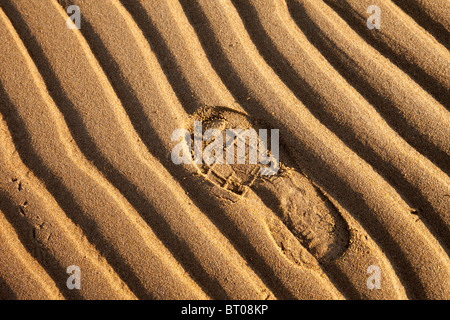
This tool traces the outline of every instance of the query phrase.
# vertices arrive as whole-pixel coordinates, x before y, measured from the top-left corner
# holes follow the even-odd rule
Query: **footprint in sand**
[[[343,253],[348,245],[349,237],[348,225],[324,192],[307,177],[296,169],[295,165],[284,148],[280,145],[279,156],[280,161],[278,173],[274,175],[261,175],[260,171],[267,166],[259,164],[249,164],[249,141],[246,141],[246,164],[224,164],[216,164],[208,165],[203,162],[199,167],[201,173],[206,179],[219,186],[244,198],[249,189],[255,192],[270,209],[274,211],[292,233],[308,251],[320,261],[325,262],[335,259]],[[192,141],[194,137],[194,121],[202,121],[202,133],[209,129],[217,129],[223,132],[223,141],[226,141],[226,129],[253,129],[257,131],[261,129],[270,129],[259,122],[249,118],[246,114],[227,107],[205,107],[198,110],[191,118],[191,125],[189,129]],[[203,150],[213,141],[203,141]],[[226,159],[226,148],[223,152],[223,158]],[[192,147],[192,155],[194,158],[194,148]]]

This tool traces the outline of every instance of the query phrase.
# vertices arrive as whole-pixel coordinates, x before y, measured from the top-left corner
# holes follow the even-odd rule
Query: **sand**
[[[369,30],[366,25],[368,0],[173,0],[161,1],[139,0],[0,0],[0,290],[0,299],[421,299],[450,299],[450,117],[449,110],[450,70],[448,1],[375,1],[382,11],[381,29]],[[261,165],[225,164],[213,167],[192,163],[176,165],[171,159],[173,131],[181,128],[191,131],[196,120],[206,127],[220,129],[278,129],[280,138],[280,169],[275,176],[263,177],[257,173]],[[82,16],[81,29],[68,29],[66,8],[71,5],[79,6]],[[75,265],[81,270],[81,289],[69,289],[67,267]],[[369,288],[372,266],[380,270],[381,288]]]

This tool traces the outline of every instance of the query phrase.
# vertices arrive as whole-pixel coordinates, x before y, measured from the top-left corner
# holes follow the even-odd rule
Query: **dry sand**
[[[322,0],[0,0],[0,299],[450,299],[450,103],[449,3],[445,0]],[[273,177],[260,177],[250,165],[220,165],[212,170],[201,165],[172,163],[172,132],[178,128],[192,129],[194,120],[215,128],[280,129],[280,171]],[[382,11],[382,29],[369,30],[366,25],[367,7],[376,3]],[[67,6],[78,5],[82,13],[81,30],[67,28]],[[81,290],[68,289],[66,268],[73,264],[81,269]],[[381,269],[381,289],[368,289],[369,265]]]

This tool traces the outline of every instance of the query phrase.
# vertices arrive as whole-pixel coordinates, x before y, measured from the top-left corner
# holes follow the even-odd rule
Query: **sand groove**
[[[0,211],[0,238],[2,242],[2,246],[0,250],[0,275],[8,284],[11,291],[15,298],[20,299],[61,299],[62,297],[56,288],[55,284],[52,280],[39,265],[29,254],[21,244],[11,225],[6,220],[4,214]],[[0,195],[0,199],[4,202],[4,197]],[[33,290],[29,290],[30,286]]]
[[[449,179],[429,162],[418,154],[398,136],[383,120],[376,111],[346,83],[344,79],[339,79],[339,74],[330,72],[325,63],[312,47],[308,47],[306,39],[296,32],[295,27],[286,23],[287,11],[276,6],[276,1],[272,2],[273,7],[269,6],[270,1],[262,6],[257,2],[250,2],[257,15],[257,19],[272,42],[271,53],[279,52],[280,58],[276,59],[274,69],[286,76],[286,83],[297,95],[301,99],[305,101],[316,117],[343,140],[349,146],[365,159],[407,198],[410,204],[423,210],[425,220],[436,227],[443,239],[448,239],[448,208],[441,200],[449,187]],[[260,44],[265,40],[260,40],[255,33],[255,43]],[[279,67],[280,61],[285,63],[290,69]],[[286,42],[291,43],[289,51],[282,45]],[[400,162],[397,158],[397,154],[402,154]],[[251,30],[257,30],[257,26],[252,26]],[[379,136],[377,132],[385,132]]]
[[[447,160],[449,155],[448,136],[448,112],[405,74],[357,35],[334,11],[322,2],[306,1],[287,1],[289,10],[299,27],[308,39],[345,78],[353,86],[374,106],[387,121],[406,141],[441,167],[444,171],[449,172],[449,165]],[[417,94],[408,94],[413,91]]]
[[[24,49],[17,48],[14,55],[14,39],[5,35],[4,39],[11,39],[11,44],[2,48],[9,49],[8,54],[2,54],[2,58],[15,58],[16,69],[14,75],[21,78],[22,83],[29,82],[28,99],[22,100],[12,89],[15,82],[13,77],[7,77],[6,72],[2,72],[2,85],[4,90],[2,96],[4,117],[16,128],[23,128],[31,137],[40,136],[39,140],[24,142],[20,145],[27,153],[28,166],[44,181],[61,206],[77,224],[81,225],[87,236],[105,251],[108,260],[116,264],[116,270],[130,282],[135,282],[134,291],[138,291],[142,298],[158,294],[155,286],[159,280],[165,287],[176,278],[177,272],[181,278],[188,278],[183,270],[176,270],[173,260],[166,261],[172,268],[160,267],[171,254],[164,255],[165,249],[135,212],[124,203],[123,198],[112,192],[111,188],[107,188],[100,175],[87,168],[76,164],[83,160],[76,156],[76,147],[72,145],[72,150],[66,151],[68,143],[71,139],[67,128],[61,128],[64,122],[46,92],[41,92],[44,87],[41,79],[36,79],[37,70],[33,70],[30,60],[22,56]],[[196,296],[194,290],[188,289],[194,297],[205,297],[199,290]],[[156,270],[168,271],[168,276],[156,275]],[[142,255],[153,257],[147,261],[140,260]],[[180,294],[182,287],[170,292],[173,294]],[[140,281],[136,282],[136,277],[143,277]],[[16,109],[10,108],[11,104],[15,105]],[[65,139],[58,139],[62,134]],[[12,28],[1,28],[8,31]],[[13,65],[11,61],[5,65]],[[29,104],[34,105],[31,110]],[[52,160],[55,155],[57,161]],[[96,206],[100,210],[93,210]]]
[[[143,89],[148,90],[148,89],[135,85],[143,82],[141,81],[147,82],[152,79],[157,78],[158,83],[152,85],[148,84],[150,88],[155,87],[164,88],[164,83],[160,80],[165,77],[154,77],[156,76],[152,73],[156,72],[152,70],[154,72],[150,72],[147,74],[148,78],[140,77],[136,80],[136,72],[125,72],[127,79],[133,86],[134,92],[136,96],[140,98],[145,108],[144,111],[148,112],[155,109],[157,105],[150,108],[148,104],[149,102],[142,93]],[[168,121],[167,119],[162,127],[161,122],[157,125],[157,117],[155,120],[154,111],[149,115],[147,115],[147,118],[152,121],[152,124],[155,123],[154,128],[156,137],[160,136],[165,138],[163,142],[161,142],[166,144],[165,151],[169,154],[171,147],[170,145],[172,144],[169,139],[171,131],[181,124],[176,121],[172,124],[169,120],[172,117],[168,117]],[[104,40],[104,44],[109,46],[109,52],[113,53],[117,56],[116,59],[119,62],[123,62],[119,65],[125,70],[129,70],[129,68],[134,68],[138,65],[131,65],[123,66],[123,63],[127,61],[120,56],[121,52],[117,51],[124,46],[121,44],[111,40],[106,38]],[[92,22],[93,29],[94,28],[103,26],[98,23],[96,25],[94,20],[88,20]],[[171,105],[168,105],[165,110],[165,111],[170,113],[173,108]],[[190,167],[189,172],[185,172],[184,176],[185,175],[194,173],[196,170],[192,171],[193,167]],[[181,112],[175,109],[173,113],[178,112],[182,117],[184,113],[180,107]],[[203,185],[203,193],[208,194],[209,190]],[[154,143],[149,143],[148,146],[150,148],[155,148]],[[112,9],[115,7],[111,7],[111,11],[110,9],[109,12],[117,12],[118,9]],[[161,110],[161,115],[164,111],[159,105],[156,111]],[[142,135],[144,141],[148,140],[148,136]],[[120,28],[120,24],[117,30],[124,30],[124,28]],[[135,52],[140,52],[139,46]],[[86,6],[87,11],[89,14],[89,7]],[[133,44],[129,42],[128,46],[132,46]],[[152,57],[147,57],[151,62]],[[219,201],[214,201],[217,206]],[[167,104],[167,103],[161,100],[161,103]],[[168,134],[164,135],[164,133],[163,129]],[[299,291],[299,288],[296,288],[295,291]],[[105,35],[105,33],[101,33],[100,35]],[[122,37],[122,39],[127,39],[126,37]],[[167,159],[165,156],[164,158],[165,162]],[[135,126],[137,128],[139,128],[139,125]],[[141,75],[138,72],[137,75]],[[174,115],[174,121],[176,118]],[[79,2],[83,5],[84,3]],[[93,46],[95,49],[95,44]],[[155,94],[156,97],[159,96]],[[125,102],[125,107],[127,106]],[[300,295],[296,297],[301,297]],[[112,82],[114,83],[114,79]]]
[[[336,299],[448,299],[450,295],[449,223],[450,201],[450,142],[448,102],[448,22],[436,6],[417,0],[406,6],[402,1],[379,1],[386,18],[385,28],[374,34],[365,29],[366,3],[349,0],[272,0],[263,2],[255,0],[171,0],[165,1],[127,0],[5,0],[0,3],[0,158],[0,237],[3,244],[0,265],[0,298],[9,299]],[[193,122],[202,120],[206,128],[276,128],[281,131],[280,172],[268,180],[255,175],[259,166],[221,165],[212,169],[192,164],[175,165],[171,160],[172,132],[180,128],[192,130]],[[80,266],[85,275],[82,291],[67,290],[65,268],[72,264]],[[382,290],[367,290],[367,266],[378,265],[383,271]],[[82,11],[82,30],[68,30],[65,9],[75,3]],[[425,16],[417,17],[410,9],[419,9]]]
[[[183,192],[177,191],[177,186],[157,163],[146,153],[145,147],[139,148],[139,138],[134,136],[134,131],[126,116],[121,110],[121,105],[100,68],[91,54],[87,45],[78,34],[67,29],[64,24],[60,24],[61,29],[60,37],[40,48],[44,51],[48,60],[54,67],[54,78],[56,83],[64,88],[65,97],[61,104],[67,108],[68,102],[73,109],[71,115],[80,119],[78,123],[69,122],[80,134],[80,129],[85,130],[89,138],[78,142],[87,155],[119,189],[158,235],[162,237],[165,245],[170,247],[177,258],[200,283],[209,290],[214,287],[214,294],[216,298],[232,297],[237,294],[236,298],[251,297],[260,290],[245,274],[244,267],[237,268],[244,263],[226,249],[226,241],[219,241],[221,236],[219,232],[214,232],[214,227],[192,206]],[[80,50],[73,50],[75,68],[71,69],[75,73],[67,77],[67,64],[63,63],[62,54],[65,58],[68,52],[61,52],[55,48],[66,48],[76,45]],[[90,89],[98,93],[95,99],[86,99],[88,95],[74,88],[80,85],[77,75],[91,82]],[[23,17],[31,17],[25,13],[34,7],[32,3],[14,3]],[[52,9],[47,11],[49,21],[55,21],[55,17],[62,13],[62,9],[56,5]],[[104,131],[111,123],[117,128],[129,128],[118,131],[113,135]],[[219,264],[213,264],[206,256],[213,256],[224,261]],[[162,283],[168,279],[154,272],[152,278],[157,277]],[[164,291],[147,285],[146,291],[159,292]],[[102,116],[104,125],[100,127],[95,113]],[[134,254],[128,253],[138,260],[144,254]],[[119,218],[122,215],[110,213],[107,215]],[[82,145],[90,142],[89,151]],[[40,23],[30,18],[29,24]],[[35,37],[43,36],[43,33],[33,33]],[[173,294],[183,294],[174,290],[168,290]],[[94,205],[95,201],[90,200],[86,205]],[[86,112],[88,107],[96,112]],[[146,275],[146,281],[150,281],[151,277]],[[67,109],[62,108],[63,112],[67,114]],[[153,272],[142,270],[141,273]],[[162,269],[171,272],[167,267]],[[242,286],[242,290],[234,289]],[[93,157],[93,147],[96,151]],[[148,245],[154,245],[152,240]]]
[[[231,4],[226,2],[225,8],[203,1],[198,1],[190,6],[182,2],[184,8],[201,38],[205,50],[216,59],[210,61],[228,77],[223,77],[236,92],[247,111],[259,114],[274,127],[280,128],[281,136],[290,137],[285,143],[295,152],[294,156],[300,166],[333,196],[341,200],[346,208],[354,215],[358,216],[357,212],[372,213],[373,220],[365,218],[367,230],[386,230],[385,236],[394,239],[398,246],[387,248],[380,237],[377,241],[389,255],[407,259],[400,264],[411,265],[411,272],[405,272],[402,276],[416,278],[412,283],[418,284],[415,294],[419,295],[432,293],[431,287],[436,285],[441,287],[441,293],[445,292],[442,282],[446,282],[445,274],[437,275],[442,278],[431,285],[429,275],[420,271],[423,263],[428,264],[428,262],[417,260],[425,258],[420,252],[423,244],[436,254],[437,258],[447,265],[447,257],[437,253],[435,243],[413,224],[413,220],[408,219],[411,211],[395,191],[363,161],[348,149],[307,111],[293,95],[260,60],[260,56],[255,50]],[[416,232],[420,245],[412,245],[411,241],[393,230],[400,227]],[[220,32],[225,26],[229,32],[224,34]],[[401,251],[408,252],[408,255],[399,256]],[[396,204],[387,208],[386,203]],[[419,282],[417,276],[424,277]],[[279,113],[279,108],[283,108],[283,112]],[[209,41],[212,37],[217,41]],[[436,265],[436,271],[441,268]],[[323,154],[328,154],[324,159]],[[391,223],[385,224],[390,219]],[[229,44],[233,44],[232,50]],[[317,171],[317,165],[321,170]]]
[[[114,273],[110,266],[105,263],[100,255],[86,240],[82,233],[66,216],[41,184],[22,163],[13,145],[12,140],[2,120],[1,129],[2,138],[1,143],[2,174],[5,178],[1,184],[1,189],[4,194],[2,198],[2,207],[5,213],[8,212],[10,218],[16,225],[18,231],[29,249],[39,261],[55,278],[61,291],[69,298],[79,297],[113,299],[134,297]],[[96,288],[102,288],[102,296],[95,292],[92,287],[83,288],[80,296],[74,296],[74,292],[69,292],[65,286],[61,286],[67,277],[65,269],[71,265],[79,265],[87,276],[87,281],[91,282]],[[66,252],[72,252],[70,257],[66,256]]]
[[[392,1],[401,8],[426,30],[429,32],[448,49],[450,49],[450,45],[448,35],[449,30],[450,32],[450,20],[448,14],[446,14],[450,9],[450,4],[444,0],[429,1],[423,0],[414,0],[410,1],[400,0],[394,0]]]
[[[367,7],[371,5],[370,1],[351,1],[327,0],[326,2],[338,12],[357,32],[381,53],[390,59],[423,87],[449,108],[448,97],[450,93],[450,54],[446,48],[442,46],[428,33],[421,28],[409,17],[390,1],[379,1],[377,4],[383,14],[383,28],[375,33],[364,26]]]

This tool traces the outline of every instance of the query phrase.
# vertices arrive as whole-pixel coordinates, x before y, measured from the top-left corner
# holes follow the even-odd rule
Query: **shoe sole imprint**
[[[197,165],[202,175],[212,183],[241,197],[245,197],[246,192],[250,189],[254,191],[271,210],[275,212],[280,219],[305,248],[320,262],[326,262],[338,258],[348,246],[350,236],[347,223],[325,193],[303,174],[294,168],[295,164],[280,144],[280,168],[277,174],[270,176],[260,175],[262,164],[248,164],[248,152],[246,152],[246,164],[214,164],[210,166],[204,163]],[[194,132],[194,121],[202,121],[202,133],[209,129],[217,129],[223,132],[225,142],[225,129],[256,129],[263,129],[258,121],[250,119],[246,114],[227,107],[201,107],[191,118],[189,129],[193,140]],[[248,151],[248,144],[246,140],[246,151]],[[203,142],[203,147],[207,146],[207,142]],[[226,157],[226,150],[224,150],[224,160]],[[195,152],[192,146],[192,157]],[[273,228],[269,228],[273,232],[277,232]],[[274,234],[274,239],[279,238]],[[276,241],[279,246],[281,241]],[[284,253],[286,248],[281,248]]]

